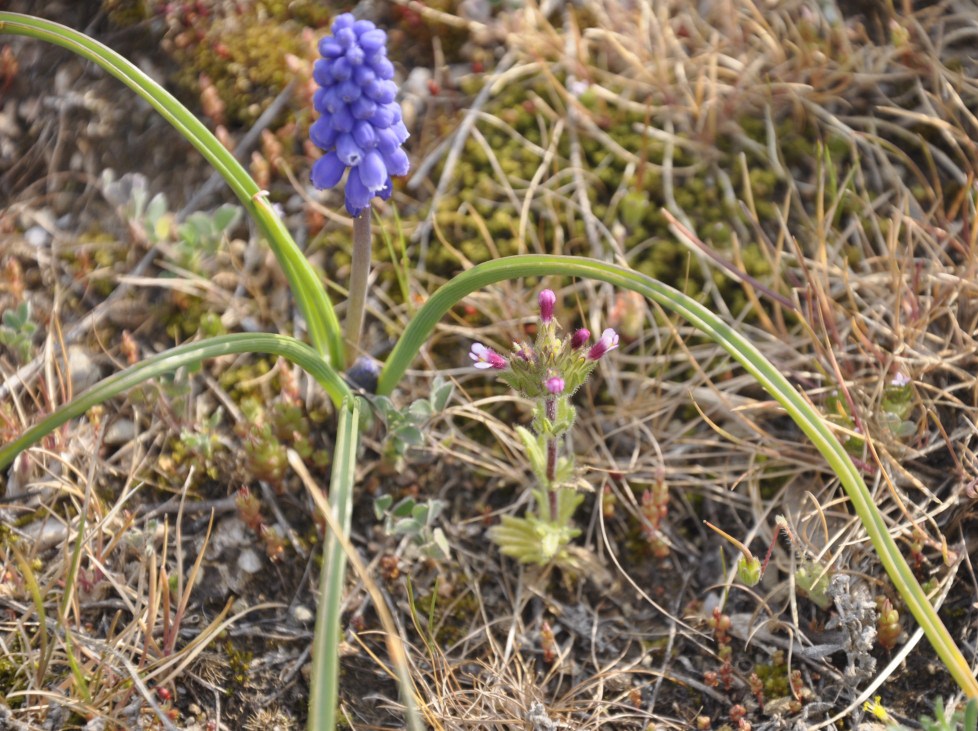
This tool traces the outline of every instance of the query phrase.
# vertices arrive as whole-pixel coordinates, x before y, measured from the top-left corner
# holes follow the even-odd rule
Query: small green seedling
[[[31,308],[29,302],[24,301],[14,309],[5,311],[2,317],[2,325],[0,325],[0,343],[8,347],[20,363],[25,363],[30,359],[32,348],[32,338],[38,326],[31,319]]]
[[[832,600],[828,593],[830,574],[818,562],[808,559],[804,559],[801,565],[795,572],[795,583],[798,591],[824,610],[832,606]]]
[[[437,414],[442,412],[449,402],[454,392],[454,385],[437,376],[433,382],[431,392],[428,398],[415,400],[405,408],[399,409],[390,398],[383,396],[374,397],[373,402],[386,428],[382,451],[382,456],[387,463],[400,467],[409,448],[419,446],[424,443],[424,435],[421,428]]]
[[[383,520],[385,533],[390,536],[408,536],[421,554],[427,558],[443,560],[450,558],[450,546],[441,528],[435,527],[434,523],[446,506],[445,501],[434,499],[418,502],[409,496],[402,499],[397,504],[393,504],[393,496],[388,494],[377,497],[374,502],[374,512],[377,520]]]

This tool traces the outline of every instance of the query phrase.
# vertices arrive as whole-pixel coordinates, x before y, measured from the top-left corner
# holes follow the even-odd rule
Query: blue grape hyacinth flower
[[[314,107],[320,116],[310,129],[310,139],[327,153],[314,163],[311,174],[313,184],[320,189],[328,189],[338,184],[349,168],[345,189],[345,204],[350,214],[356,216],[367,207],[375,195],[387,200],[392,194],[392,177],[408,174],[409,160],[401,146],[409,135],[396,100],[397,87],[393,81],[394,68],[387,56],[386,33],[367,20],[355,20],[352,14],[346,13],[335,17],[331,33],[319,42],[320,59],[314,64],[313,77],[319,86],[314,95]]]

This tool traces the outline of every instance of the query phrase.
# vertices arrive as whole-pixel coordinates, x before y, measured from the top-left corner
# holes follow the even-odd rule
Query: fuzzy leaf
[[[412,518],[403,518],[394,522],[392,532],[396,535],[417,535],[421,533],[424,527],[423,524],[417,523],[419,522]]]
[[[554,423],[554,431],[558,436],[570,430],[576,418],[576,410],[569,400],[565,395],[557,399],[557,408],[556,419]]]
[[[418,446],[424,442],[424,435],[418,427],[411,425],[405,425],[398,428],[396,432],[396,437],[406,444],[412,446]]]
[[[418,503],[414,505],[412,512],[412,518],[421,525],[427,524],[429,517],[429,504],[425,503]]]
[[[434,410],[430,402],[426,400],[419,399],[410,404],[407,410],[406,415],[409,421],[414,424],[422,424],[431,418]]]
[[[391,511],[391,515],[397,518],[407,517],[412,515],[415,507],[415,500],[408,495],[396,504]]]
[[[162,193],[157,193],[149,202],[145,209],[145,219],[154,229],[158,221],[167,213],[168,203],[166,196]],[[136,196],[134,190],[134,200],[141,208],[142,204]]]
[[[3,313],[2,321],[4,325],[16,331],[21,330],[30,317],[30,304],[26,301],[20,304],[13,310],[8,310]]]
[[[427,502],[429,509],[427,520],[429,525],[437,519],[444,509],[445,505],[444,501],[436,499],[432,499]]]
[[[555,482],[560,485],[568,486],[573,482],[574,474],[574,458],[572,454],[565,456],[559,457],[555,474]]]
[[[391,506],[393,501],[393,496],[389,494],[385,494],[377,497],[374,501],[374,513],[377,520],[381,520]]]
[[[439,376],[434,382],[430,401],[433,411],[437,413],[443,411],[454,393],[454,384],[450,382],[443,382]]]
[[[559,561],[565,553],[565,546],[581,532],[568,526],[562,526],[530,516],[519,518],[511,516],[503,516],[500,525],[492,527],[488,533],[491,540],[498,545],[503,554],[526,564],[546,565],[552,561]]]
[[[213,225],[218,232],[222,233],[234,225],[239,219],[241,215],[241,208],[235,205],[229,204],[223,204],[214,211],[213,216]]]
[[[451,550],[444,532],[439,528],[435,528],[432,533],[432,540],[431,545],[437,548],[437,555],[431,555],[435,553],[429,547],[428,551],[429,557],[433,558],[446,560],[450,558],[451,554]]]
[[[397,412],[391,400],[385,396],[376,396],[373,401],[374,405],[380,413],[386,424],[389,424],[392,414],[396,414]]]
[[[543,446],[540,439],[526,428],[521,426],[517,426],[516,431],[524,445],[531,468],[535,475],[542,480],[545,480],[546,470],[546,458]]]

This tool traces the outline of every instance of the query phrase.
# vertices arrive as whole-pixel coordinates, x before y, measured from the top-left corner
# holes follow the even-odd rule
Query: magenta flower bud
[[[563,392],[565,388],[565,383],[564,379],[558,376],[552,376],[546,380],[545,385],[549,393],[553,395],[557,395]]]
[[[514,352],[514,356],[526,362],[530,363],[534,362],[535,359],[533,351],[529,348],[525,346],[521,346]],[[518,344],[514,344],[515,347]]]
[[[544,289],[539,294],[538,299],[541,320],[545,325],[553,320],[554,308],[556,301],[556,295],[551,289]]]
[[[480,343],[474,343],[471,347],[469,355],[477,369],[497,369],[501,370],[506,368],[508,364],[507,360],[501,355],[490,348]]]
[[[590,336],[590,331],[585,328],[581,328],[573,333],[571,340],[571,350],[578,350],[584,347],[588,343]]]
[[[618,347],[619,341],[619,335],[611,328],[606,328],[599,339],[590,349],[586,357],[592,361],[597,361],[609,351]]]

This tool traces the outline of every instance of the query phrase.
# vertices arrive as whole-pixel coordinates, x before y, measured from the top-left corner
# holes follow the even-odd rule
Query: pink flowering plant
[[[502,552],[522,563],[542,565],[553,563],[567,567],[574,566],[572,553],[568,551],[569,543],[581,533],[573,524],[573,514],[584,499],[577,488],[582,482],[575,473],[573,453],[561,454],[561,446],[574,423],[576,411],[570,400],[592,373],[600,359],[609,351],[618,347],[618,335],[609,327],[593,345],[589,345],[590,332],[582,328],[567,336],[558,336],[559,326],[554,314],[556,295],[551,289],[544,289],[539,295],[540,326],[534,343],[516,342],[508,359],[481,343],[474,343],[469,354],[476,368],[497,370],[499,379],[535,403],[531,429],[520,426],[515,427],[539,486],[532,491],[535,504],[523,517],[503,516],[499,525],[490,529],[489,536]]]

